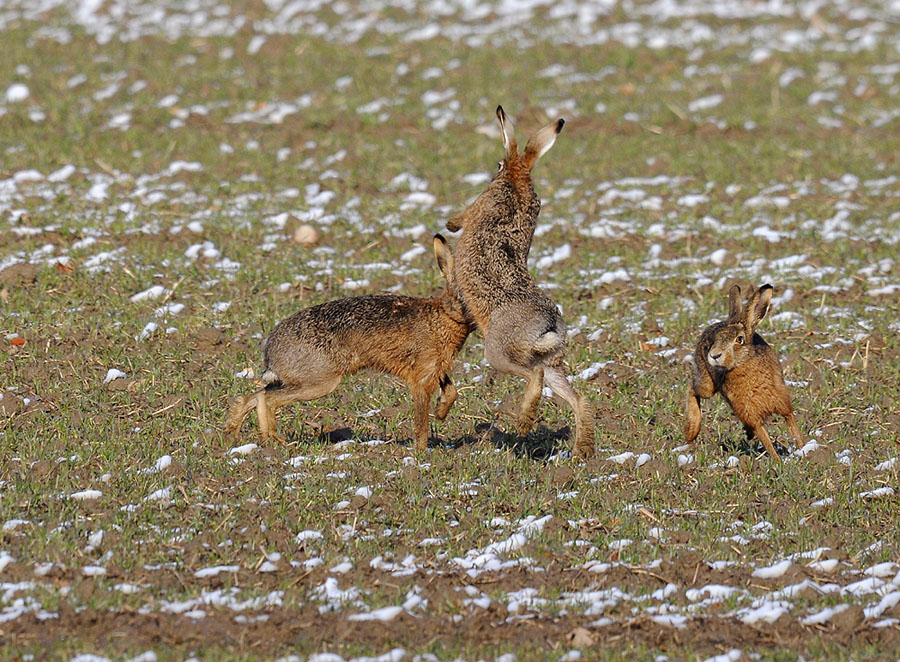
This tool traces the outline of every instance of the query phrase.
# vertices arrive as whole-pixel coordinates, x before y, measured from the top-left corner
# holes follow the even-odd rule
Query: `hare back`
[[[435,300],[396,295],[364,295],[360,296],[333,300],[301,310],[280,323],[269,337],[268,344],[283,336],[318,335],[336,337],[361,331],[367,332],[379,328],[389,328],[395,330],[398,326],[408,324],[424,314],[428,316]]]
[[[473,263],[485,260],[494,260],[506,263],[516,263],[525,268],[536,226],[537,212],[533,216],[520,210],[506,214],[499,214],[464,231],[457,245],[456,254],[456,262]]]
[[[467,233],[484,231],[492,235],[498,227],[504,226],[508,229],[519,229],[526,233],[530,242],[541,206],[541,201],[530,184],[525,187],[518,187],[505,176],[498,175],[478,197],[457,217],[459,225],[465,229]]]
[[[265,348],[266,371],[275,373],[283,384],[302,383],[311,373],[330,372],[348,375],[365,367],[405,377],[431,368],[446,371],[468,334],[468,326],[463,322],[454,321],[443,310],[440,300],[387,295],[369,295],[333,301],[302,310],[279,324],[267,340]]]

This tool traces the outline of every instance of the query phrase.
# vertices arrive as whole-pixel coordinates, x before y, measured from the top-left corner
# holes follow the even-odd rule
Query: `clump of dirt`
[[[9,286],[27,286],[35,283],[37,279],[38,273],[37,267],[29,263],[22,262],[13,264],[0,271],[0,286],[4,285]]]
[[[214,327],[206,327],[198,330],[194,338],[194,344],[196,349],[203,352],[217,352],[223,344],[226,336],[222,330]]]
[[[639,476],[643,478],[652,477],[659,479],[665,478],[671,474],[673,470],[673,468],[654,458],[637,468],[638,477]]]
[[[560,490],[569,488],[574,484],[575,472],[569,465],[560,465],[552,468],[550,475],[550,483],[553,488]]]
[[[10,392],[0,392],[0,416],[10,417],[24,410],[24,403],[23,399]]]
[[[864,609],[859,604],[851,604],[848,608],[841,611],[833,616],[830,621],[831,627],[836,631],[844,635],[850,635],[865,619]]]

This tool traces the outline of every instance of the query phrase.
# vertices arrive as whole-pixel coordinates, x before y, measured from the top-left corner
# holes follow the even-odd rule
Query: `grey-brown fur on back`
[[[433,392],[440,387],[441,395],[434,415],[443,421],[458,394],[448,373],[472,327],[463,313],[453,278],[453,256],[443,237],[437,234],[434,238],[435,258],[447,281],[446,289],[441,296],[428,299],[393,295],[367,295],[331,301],[302,310],[279,324],[264,342],[265,370],[262,377],[266,388],[235,400],[226,418],[226,433],[237,436],[243,419],[256,407],[261,437],[276,437],[274,411],[294,401],[320,398],[335,389],[344,377],[365,368],[398,376],[407,382],[413,397],[415,443],[417,450],[426,450],[428,434],[428,408]]]
[[[463,233],[455,249],[456,266],[454,274],[465,312],[484,332],[499,321],[495,313],[502,310],[504,316],[514,315],[525,326],[522,343],[537,339],[543,332],[565,328],[555,304],[536,284],[527,267],[527,259],[541,206],[540,199],[533,187],[531,170],[538,156],[549,148],[565,121],[559,120],[543,128],[531,138],[524,154],[518,155],[511,124],[499,106],[497,113],[506,146],[505,154],[498,171],[484,192],[457,217],[448,222],[448,229],[463,228]],[[535,138],[540,134],[544,137],[537,147]],[[532,329],[535,314],[541,318]]]
[[[426,300],[396,295],[366,295],[327,302],[301,311],[280,323],[268,338],[265,349],[265,370],[283,384],[301,381],[313,369],[338,369],[345,375],[367,368],[408,378],[420,361],[438,361],[441,355],[455,354],[451,334],[447,331],[441,299]],[[446,348],[434,341],[446,336]]]
[[[533,186],[531,171],[535,163],[553,144],[565,121],[561,119],[542,128],[530,137],[523,153],[519,154],[512,125],[502,108],[498,106],[497,113],[504,145],[504,156],[493,179],[482,194],[460,214],[450,219],[446,226],[451,230],[463,229],[455,251],[456,264],[454,277],[466,316],[484,333],[485,357],[494,369],[523,377],[528,381],[518,420],[518,433],[524,436],[533,426],[542,388],[545,382],[574,409],[576,422],[574,453],[582,458],[594,453],[593,414],[587,400],[574,391],[564,375],[566,326],[556,305],[537,285],[526,266],[541,204]]]

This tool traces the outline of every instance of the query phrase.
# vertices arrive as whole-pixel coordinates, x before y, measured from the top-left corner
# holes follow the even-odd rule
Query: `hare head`
[[[756,327],[768,312],[774,288],[767,283],[753,293],[746,305],[742,305],[740,286],[734,285],[729,292],[729,315],[725,326],[717,331],[706,358],[711,366],[726,370],[730,370],[744,362],[751,356],[751,348]]]
[[[496,113],[499,122],[504,150],[504,158],[498,162],[498,169],[487,189],[482,195],[490,195],[491,191],[501,187],[512,187],[521,192],[529,192],[532,197],[534,195],[531,178],[531,171],[539,158],[549,151],[566,122],[561,118],[542,128],[530,137],[526,144],[525,151],[519,154],[513,124],[499,104]],[[446,226],[449,231],[454,232],[464,227],[467,215],[465,211],[448,220]]]

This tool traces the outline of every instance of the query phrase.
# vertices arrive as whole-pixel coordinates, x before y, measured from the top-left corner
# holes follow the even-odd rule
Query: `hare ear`
[[[463,223],[465,215],[465,210],[454,215],[448,219],[445,225],[448,231],[455,232],[459,230],[463,227]],[[436,235],[437,237],[441,235]]]
[[[561,131],[565,123],[564,119],[560,118],[554,122],[544,127],[531,136],[526,145],[523,157],[523,162],[529,170],[533,167],[534,163],[550,149],[554,144],[557,136]]]
[[[742,308],[741,289],[739,285],[735,284],[729,289],[729,308],[728,321],[731,323],[736,322],[740,319]]]
[[[760,287],[758,291],[754,293],[747,305],[745,325],[748,333],[753,332],[760,321],[764,318],[768,311],[774,290],[771,285],[767,284]]]
[[[508,118],[502,106],[498,105],[496,112],[502,135],[506,159],[511,157],[516,158],[518,154],[513,124]]]
[[[438,266],[445,279],[450,282],[452,275],[454,263],[452,253],[444,237],[439,234],[435,234],[433,240],[433,247]]]

